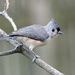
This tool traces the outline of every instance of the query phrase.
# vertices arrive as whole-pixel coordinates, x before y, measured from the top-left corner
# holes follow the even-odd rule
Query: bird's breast
[[[25,37],[18,37],[17,39],[21,41],[25,47],[29,48],[31,46],[35,47],[45,45],[46,43],[46,41],[40,41],[32,39]]]

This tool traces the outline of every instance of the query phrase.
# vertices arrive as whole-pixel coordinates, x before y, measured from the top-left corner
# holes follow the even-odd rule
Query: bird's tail
[[[0,40],[12,39],[14,38],[12,37],[7,36],[5,37],[1,37]]]

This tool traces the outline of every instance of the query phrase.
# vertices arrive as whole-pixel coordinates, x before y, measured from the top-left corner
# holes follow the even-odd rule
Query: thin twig
[[[6,11],[9,7],[9,0],[6,0]]]
[[[4,10],[6,10],[6,12],[9,7],[9,0],[6,0],[6,3],[4,5]]]
[[[15,32],[16,29],[17,30],[16,24],[14,22],[12,18],[8,15],[7,10],[9,7],[9,0],[6,0],[6,3],[4,5],[4,10],[0,12],[0,15],[3,15],[11,24]]]
[[[14,49],[7,51],[0,52],[0,56],[10,55],[16,53],[18,53],[18,50],[17,52],[15,47]]]
[[[0,52],[0,56],[10,55],[16,53],[21,53],[22,45],[18,45],[16,46],[15,47],[15,48],[11,50],[7,51]],[[15,40],[15,42],[16,42],[16,41]]]

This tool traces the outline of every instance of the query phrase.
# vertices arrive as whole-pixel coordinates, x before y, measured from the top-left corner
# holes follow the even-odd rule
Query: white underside
[[[24,47],[28,49],[31,48],[32,48],[33,51],[33,48],[47,44],[50,40],[50,39],[45,40],[47,41],[41,42],[43,41],[38,41],[25,37],[18,37],[17,40],[18,40],[24,44],[22,45],[26,46]]]

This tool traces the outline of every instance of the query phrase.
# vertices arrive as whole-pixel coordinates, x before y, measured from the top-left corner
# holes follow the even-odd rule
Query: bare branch
[[[35,63],[39,66],[45,70],[49,73],[53,75],[64,75],[64,74],[60,72],[48,64],[42,60],[40,59],[36,59]]]
[[[4,10],[2,14],[6,19],[8,19],[12,26],[14,30],[17,30],[16,24],[14,23],[13,19],[9,16],[5,10]]]
[[[6,0],[6,2],[4,6],[4,10],[6,10],[6,12],[9,7],[9,0]]]
[[[17,47],[15,49],[8,51],[4,52],[4,55],[6,55],[16,53],[20,53],[24,55],[32,60],[34,56],[28,51],[26,50],[21,46],[20,45],[17,41],[10,39],[6,39],[7,41],[15,47]],[[41,59],[39,58],[37,58],[34,63],[35,63],[42,68],[48,72],[49,74],[54,75],[64,75],[64,74],[60,72],[51,66],[49,65]],[[7,36],[7,35],[4,31],[0,29],[0,36]],[[3,52],[0,52],[0,54],[3,53]]]
[[[4,9],[1,13],[0,11],[0,15],[3,15],[11,24],[14,30],[17,30],[16,24],[14,22],[12,18],[8,15],[7,10],[9,7],[9,0],[6,0],[6,2],[4,6]]]
[[[14,49],[7,51],[0,52],[0,56],[10,55],[15,53],[19,53],[18,52],[15,47]]]
[[[9,7],[9,0],[6,0],[6,11]]]

